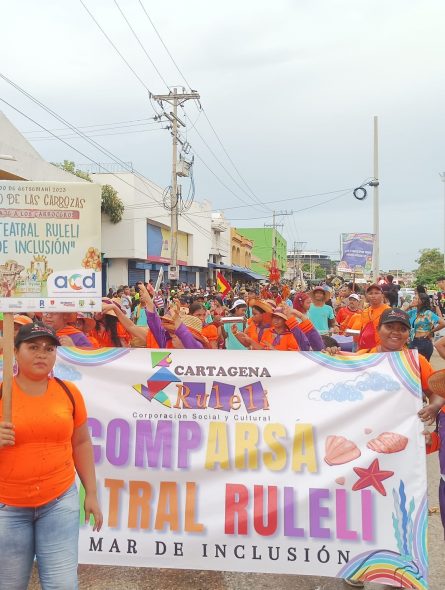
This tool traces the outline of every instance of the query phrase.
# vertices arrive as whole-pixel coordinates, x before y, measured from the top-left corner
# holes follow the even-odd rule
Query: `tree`
[[[106,214],[107,214],[113,224],[119,223],[122,219],[124,210],[124,205],[117,192],[111,185],[102,185],[101,190],[101,211]],[[64,163],[54,163],[54,165],[87,181],[92,182],[92,180],[89,174],[78,169],[77,170],[73,161],[64,160]]]
[[[416,261],[419,266],[416,272],[416,280],[417,284],[429,286],[434,286],[440,276],[444,275],[444,257],[438,248],[433,248],[431,249],[424,249],[420,250],[420,256]]]
[[[326,270],[322,267],[320,265],[316,265],[318,266],[315,266],[315,279],[322,279],[326,278]]]

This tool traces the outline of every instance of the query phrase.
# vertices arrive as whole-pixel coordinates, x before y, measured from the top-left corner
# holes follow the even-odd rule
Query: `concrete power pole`
[[[168,95],[153,95],[153,99],[157,101],[164,101],[170,104],[174,109],[168,114],[164,112],[164,116],[168,118],[172,124],[172,183],[170,199],[171,222],[169,279],[172,285],[179,279],[178,252],[178,234],[179,200],[177,180],[177,156],[178,134],[178,124],[185,127],[185,124],[177,117],[177,108],[188,100],[200,100],[200,95],[195,91],[178,93],[178,89],[174,88]]]
[[[441,179],[444,184],[444,218],[445,216],[445,172],[444,172],[440,174]],[[444,256],[444,268],[445,266],[445,233],[444,236],[444,248],[443,252]],[[444,232],[445,230],[445,218],[444,220]]]
[[[293,211],[288,212],[284,211],[276,212],[274,209],[272,217],[273,221],[272,224],[264,224],[264,227],[273,227],[272,246],[272,258],[276,260],[277,252],[277,244],[276,227],[284,227],[284,224],[276,224],[276,216],[292,215]]]

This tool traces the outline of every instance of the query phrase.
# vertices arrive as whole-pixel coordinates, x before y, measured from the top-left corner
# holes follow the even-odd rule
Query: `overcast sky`
[[[295,212],[281,219],[290,250],[294,241],[337,257],[341,232],[373,232],[372,189],[364,202],[353,198],[351,189],[373,176],[373,115],[380,116],[380,268],[414,268],[419,249],[444,246],[444,186],[438,174],[445,170],[445,80],[443,63],[445,52],[445,2],[441,0],[227,0],[223,3],[206,0],[141,1],[188,83],[200,93],[202,106],[254,198],[223,151],[205,117],[190,100],[181,114],[190,127],[187,137],[195,154],[196,200],[210,199],[215,210],[223,208],[235,226],[261,226],[272,221],[271,210]],[[129,29],[114,0],[83,0],[142,81],[138,81],[116,53],[78,0],[14,0],[2,6],[1,72],[77,127],[149,119],[155,114],[146,92],[167,93],[167,88]],[[83,131],[108,134],[94,140],[164,188],[171,183],[171,136],[150,120],[143,126],[87,127]],[[137,0],[116,0],[168,86],[186,85]],[[57,134],[96,162],[113,161],[80,139],[60,130],[60,123],[1,79],[0,97]],[[48,161],[72,160],[85,165],[89,160],[59,141],[39,141],[32,143]],[[39,128],[0,102],[0,107],[21,131],[34,131]],[[196,131],[203,137],[233,179],[215,159]],[[253,206],[253,201],[267,202],[295,198],[265,206]],[[33,138],[47,136],[45,132],[26,135]],[[299,210],[339,197],[305,211]]]

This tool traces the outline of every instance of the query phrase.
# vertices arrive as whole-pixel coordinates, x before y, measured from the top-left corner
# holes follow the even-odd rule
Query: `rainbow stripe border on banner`
[[[425,495],[419,506],[413,526],[412,533],[412,555],[403,555],[394,551],[385,550],[373,551],[358,555],[339,571],[338,577],[376,583],[396,585],[396,587],[408,587],[414,590],[428,590],[429,586],[425,575],[428,570],[427,531],[427,499]]]
[[[413,394],[415,397],[422,398],[422,389],[420,385],[420,372],[419,363],[414,350],[403,350],[399,355],[389,354],[389,362],[392,369],[396,375],[402,382],[409,392]]]
[[[322,352],[303,352],[302,350],[301,354],[310,359],[317,364],[331,369],[336,371],[345,372],[351,372],[376,366],[384,361],[385,355],[380,353],[374,353],[362,355],[346,355],[332,356]]]
[[[108,364],[126,355],[130,352],[131,348],[111,348],[85,349],[74,347],[59,347],[57,352],[59,358],[80,366],[98,366]]]

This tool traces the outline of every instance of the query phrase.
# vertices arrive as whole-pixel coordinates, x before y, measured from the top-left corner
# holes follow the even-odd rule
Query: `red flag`
[[[225,278],[220,272],[217,272],[216,279],[217,279],[216,284],[217,292],[221,294],[223,298],[231,289],[231,286]]]

